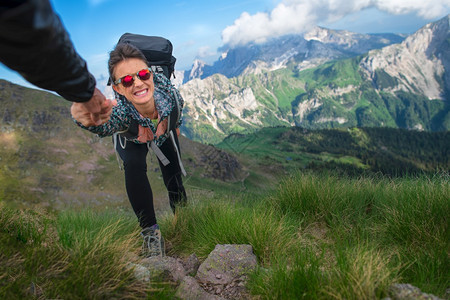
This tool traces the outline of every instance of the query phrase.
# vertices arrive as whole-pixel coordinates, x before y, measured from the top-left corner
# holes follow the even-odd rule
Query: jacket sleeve
[[[88,72],[86,63],[77,53],[60,19],[54,12],[48,0],[17,0],[15,1],[3,1],[0,5],[0,61],[10,68],[20,73],[26,80],[39,87],[54,91],[69,101],[80,102],[86,102],[92,97],[96,82],[94,76]]]
[[[110,118],[107,122],[101,125],[97,126],[93,126],[87,127],[83,126],[79,121],[74,120],[77,125],[82,128],[96,134],[100,137],[104,137],[113,135],[114,133],[122,131],[127,130],[130,125],[131,121],[131,117],[126,112],[125,108],[120,105],[113,107],[113,109]]]

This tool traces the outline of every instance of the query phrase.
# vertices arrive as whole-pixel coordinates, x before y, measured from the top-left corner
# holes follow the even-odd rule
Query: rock
[[[198,258],[195,254],[192,254],[186,259],[187,260],[182,262],[185,270],[188,275],[195,276],[199,268],[200,264],[200,262]]]
[[[424,293],[418,288],[409,284],[394,284],[389,287],[389,294],[392,300],[441,300],[441,299],[433,295]]]
[[[172,257],[165,256],[165,257],[154,256],[154,257],[145,258],[141,260],[140,264],[146,268],[147,268],[150,273],[152,278],[158,281],[164,281],[181,282],[185,276],[186,272],[182,264],[178,262],[176,258]]]
[[[131,270],[132,268],[135,277],[137,280],[145,282],[149,282],[150,280],[150,271],[142,265],[133,263],[128,263],[126,267],[127,270]]]
[[[257,261],[256,256],[253,254],[252,245],[227,245],[216,245],[215,249],[211,252],[207,258],[200,266],[197,272],[196,278],[203,283],[216,284],[220,284],[224,285],[229,284],[235,279],[247,274],[255,269],[257,265]]]
[[[185,276],[177,289],[175,296],[181,299],[190,300],[221,300],[225,298],[210,294],[205,291],[198,283],[195,278],[189,276]]]
[[[127,266],[127,270],[133,270],[136,279],[144,282],[157,281],[155,282],[170,281],[179,284],[176,292],[176,296],[182,299],[211,299],[215,300],[228,299],[245,299],[249,297],[248,293],[246,289],[247,274],[256,268],[257,262],[251,245],[216,245],[215,249],[211,252],[207,259],[199,266],[199,261],[195,253],[184,261],[179,258],[169,257],[152,257],[141,259],[139,263],[128,262]],[[197,274],[195,278],[186,274]],[[135,256],[131,255],[126,258],[135,258]]]

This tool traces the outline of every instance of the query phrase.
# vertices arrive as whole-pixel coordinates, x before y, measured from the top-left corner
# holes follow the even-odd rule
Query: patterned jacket
[[[128,130],[133,120],[139,124],[139,132],[136,138],[130,140],[140,144],[154,141],[158,147],[167,139],[168,135],[167,133],[156,138],[156,127],[152,120],[141,116],[130,102],[122,96],[117,99],[117,106],[113,107],[109,121],[99,126],[94,126],[86,127],[75,120],[77,125],[101,137],[110,136],[116,133],[124,132]],[[184,101],[179,92],[164,75],[156,73],[153,74],[155,88],[154,93],[155,105],[158,112],[159,122],[165,122],[175,105],[176,100],[182,109]],[[180,120],[177,124],[177,128],[182,124],[180,116]]]

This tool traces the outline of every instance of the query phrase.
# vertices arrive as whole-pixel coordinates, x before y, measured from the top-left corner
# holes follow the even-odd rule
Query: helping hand
[[[97,89],[95,89],[93,97],[88,102],[82,103],[73,102],[71,110],[72,117],[86,127],[102,125],[108,121],[112,112],[112,107],[118,103],[114,100],[110,100],[105,98],[101,92]]]

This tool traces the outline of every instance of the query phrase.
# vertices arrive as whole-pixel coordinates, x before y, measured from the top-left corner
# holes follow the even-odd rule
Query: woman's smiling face
[[[114,90],[120,94],[126,97],[135,107],[138,106],[147,104],[151,101],[153,101],[154,84],[153,81],[153,73],[148,80],[142,80],[135,74],[144,69],[148,68],[147,64],[140,59],[134,58],[130,58],[121,61],[117,64],[114,70],[114,78],[118,79],[123,77],[129,75],[133,76],[134,80],[133,84],[129,87],[125,87],[120,83],[116,85],[113,85]]]

